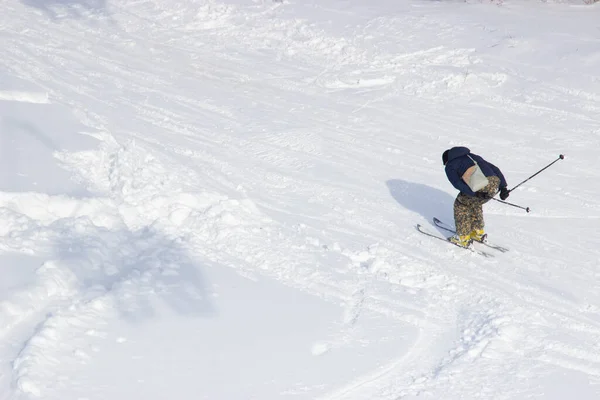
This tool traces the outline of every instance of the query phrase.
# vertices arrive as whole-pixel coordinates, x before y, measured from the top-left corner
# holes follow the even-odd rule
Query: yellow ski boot
[[[487,235],[484,231],[483,229],[475,229],[477,230],[473,230],[470,234],[470,238],[475,241],[485,243],[487,242]]]
[[[461,247],[468,248],[471,244],[472,242],[471,235],[454,235],[447,239],[451,242]]]

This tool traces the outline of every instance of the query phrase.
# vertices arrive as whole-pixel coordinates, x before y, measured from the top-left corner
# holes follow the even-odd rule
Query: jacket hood
[[[470,149],[466,147],[454,147],[448,150],[448,162],[456,158],[466,155],[470,153]]]

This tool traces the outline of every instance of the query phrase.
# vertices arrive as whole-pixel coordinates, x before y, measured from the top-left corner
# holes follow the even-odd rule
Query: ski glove
[[[478,199],[488,200],[490,199],[489,195],[485,192],[476,192],[475,195],[475,197],[480,198]]]
[[[502,200],[506,200],[509,196],[510,191],[505,187],[502,187],[500,191],[500,199]]]

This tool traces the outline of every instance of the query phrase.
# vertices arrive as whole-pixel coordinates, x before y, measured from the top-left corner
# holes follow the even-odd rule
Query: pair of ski
[[[426,235],[437,239],[442,240],[450,244],[466,250],[469,250],[485,257],[489,258],[494,256],[492,253],[478,249],[476,249],[472,246],[466,248],[459,245],[450,241],[447,238],[425,231],[422,226],[423,225],[417,224],[417,230],[421,233]],[[437,218],[433,217],[433,221],[436,226],[441,229],[455,234],[457,232],[447,224],[446,224]],[[508,251],[508,249],[503,247],[487,243],[488,242],[475,242],[483,245],[487,247],[504,253]]]

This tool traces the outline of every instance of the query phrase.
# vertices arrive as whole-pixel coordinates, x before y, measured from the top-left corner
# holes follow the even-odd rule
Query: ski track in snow
[[[202,288],[186,285],[187,273],[179,265],[194,265],[184,254],[205,263],[230,266],[246,277],[266,276],[344,307],[340,331],[312,346],[316,356],[353,344],[353,329],[363,312],[374,312],[419,331],[407,352],[342,385],[308,395],[322,399],[396,399],[448,393],[450,398],[509,399],[530,397],[536,390],[513,384],[543,375],[545,365],[585,374],[592,383],[600,383],[598,296],[593,287],[600,252],[593,247],[593,227],[577,224],[590,238],[565,250],[559,239],[535,230],[556,229],[551,221],[562,195],[550,178],[538,178],[550,205],[529,219],[496,205],[489,206],[488,223],[510,251],[487,260],[430,241],[411,230],[415,222],[440,211],[448,219],[452,196],[433,187],[445,185],[436,154],[448,143],[472,142],[476,148],[511,148],[510,157],[531,160],[532,168],[544,163],[546,154],[530,154],[541,143],[548,149],[580,151],[596,143],[598,96],[592,88],[576,87],[548,69],[517,60],[489,65],[515,48],[532,49],[535,38],[521,38],[517,29],[511,35],[483,26],[480,48],[459,47],[467,32],[444,20],[445,5],[418,5],[428,12],[401,5],[397,16],[360,15],[317,5],[296,6],[282,2],[258,2],[244,6],[215,1],[125,2],[109,4],[104,9],[50,5],[42,10],[3,0],[6,17],[3,68],[41,88],[41,92],[0,91],[0,100],[46,104],[67,105],[101,143],[95,150],[55,152],[55,159],[94,195],[86,198],[30,192],[0,192],[1,251],[25,254],[40,253],[48,259],[36,270],[35,281],[0,300],[2,355],[11,359],[11,377],[0,379],[17,396],[44,397],[45,391],[65,389],[68,373],[95,354],[85,340],[103,336],[103,326],[121,315],[142,315],[154,298],[171,299],[183,290],[181,302],[203,303]],[[581,206],[564,217],[574,221],[599,211],[593,191],[583,189],[569,200]],[[593,181],[599,175],[576,161],[570,169],[556,167],[559,187],[580,174]],[[341,37],[324,20],[347,17],[354,28]],[[494,138],[473,138],[470,132],[487,126],[505,134]],[[580,294],[553,285],[556,279],[581,282]],[[293,16],[311,9],[324,13],[313,21]],[[527,202],[538,196],[525,188],[511,196]],[[585,251],[591,262],[577,265],[568,261]],[[490,114],[484,121],[470,121],[470,114],[484,110]],[[437,45],[423,49],[413,38],[425,37]],[[413,175],[429,179],[431,187],[407,181]],[[519,133],[493,120],[515,120]],[[436,145],[418,155],[404,149],[421,148],[431,142]],[[506,162],[508,176],[525,176]],[[578,82],[596,83],[589,70]],[[592,66],[598,51],[588,50]],[[452,101],[454,112],[440,113]],[[464,18],[471,31],[478,22]],[[536,115],[536,127],[524,121]],[[432,204],[418,204],[429,194]]]

